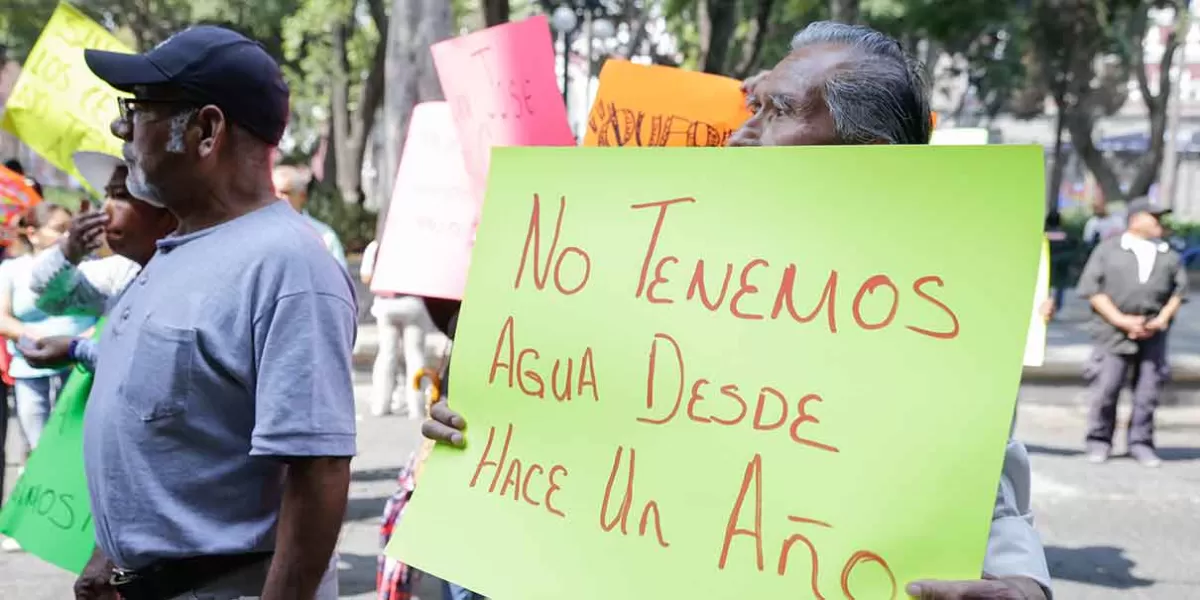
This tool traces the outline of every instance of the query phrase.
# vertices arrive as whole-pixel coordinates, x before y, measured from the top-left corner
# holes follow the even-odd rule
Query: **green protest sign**
[[[909,580],[979,578],[1016,397],[1041,238],[1044,157],[1041,147],[849,146],[813,148],[496,148],[454,350],[452,404],[468,421],[466,449],[439,447],[432,453],[386,552],[421,569],[498,600],[690,598],[900,598]]]
[[[70,373],[41,437],[10,497],[0,511],[0,532],[17,540],[24,550],[68,571],[80,573],[92,554],[95,537],[84,468],[82,442],[84,413],[93,378],[92,374],[81,366],[76,366]],[[96,325],[97,333],[102,328],[102,322]]]

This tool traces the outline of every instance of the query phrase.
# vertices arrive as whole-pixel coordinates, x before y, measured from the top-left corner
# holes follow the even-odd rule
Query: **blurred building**
[[[1176,62],[1169,75],[1180,84],[1171,100],[1180,99],[1180,116],[1176,136],[1180,156],[1175,198],[1171,201],[1179,217],[1200,222],[1200,3],[1192,3],[1192,26],[1184,42],[1177,51]],[[1099,120],[1094,131],[1095,143],[1108,157],[1120,173],[1150,147],[1148,114],[1135,78],[1127,83],[1125,102],[1115,114]],[[947,122],[952,126],[989,126],[1002,143],[1040,144],[1053,151],[1056,121],[1054,103],[1047,97],[1043,114],[1027,121],[1004,114],[985,124],[977,117],[965,119],[963,123]],[[1068,162],[1063,187],[1060,191],[1060,207],[1085,209],[1099,192],[1086,169],[1072,152],[1068,133],[1065,137]],[[1165,42],[1173,27],[1173,14],[1167,10],[1155,10],[1143,46],[1147,78],[1150,88],[1156,91],[1163,74],[1159,72],[1159,63],[1165,49]],[[944,75],[964,66],[947,57],[941,57],[937,63],[934,99],[935,109],[950,115],[964,100],[965,76],[948,77]],[[964,103],[971,108],[979,104],[976,99],[967,97]]]

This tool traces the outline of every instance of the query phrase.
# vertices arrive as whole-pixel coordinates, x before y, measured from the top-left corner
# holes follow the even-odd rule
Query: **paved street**
[[[1037,397],[1027,394],[1020,412],[1018,436],[1030,445],[1035,469],[1035,503],[1056,581],[1057,598],[1068,600],[1111,600],[1200,598],[1200,577],[1194,567],[1195,552],[1200,542],[1200,434],[1200,407],[1165,408],[1161,412],[1161,443],[1167,463],[1159,470],[1145,470],[1123,458],[1102,466],[1087,465],[1078,454],[1082,415],[1079,408],[1036,404]],[[379,515],[384,501],[394,488],[395,470],[417,442],[416,426],[397,418],[373,419],[360,420],[360,456],[356,459],[348,518],[340,546],[342,557],[341,587],[344,598],[372,599]],[[26,554],[0,554],[0,599],[59,600],[70,597],[71,576]],[[358,387],[361,412],[368,387],[362,377]]]

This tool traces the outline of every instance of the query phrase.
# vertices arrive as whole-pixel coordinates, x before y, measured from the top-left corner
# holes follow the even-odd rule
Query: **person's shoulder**
[[[275,288],[278,295],[302,291],[316,291],[322,293],[353,298],[352,284],[349,280],[349,276],[330,254],[320,236],[303,216],[286,205],[282,209],[277,205],[264,209],[272,212],[261,215],[241,249],[245,251],[253,264],[257,279]]]
[[[331,234],[336,235],[335,231],[331,226],[305,212],[302,216],[308,221],[311,226],[315,228],[323,234]]]

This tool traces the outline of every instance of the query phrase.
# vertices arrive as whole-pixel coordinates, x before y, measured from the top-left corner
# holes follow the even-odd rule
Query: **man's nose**
[[[110,122],[110,131],[114,136],[126,141],[132,141],[131,135],[132,131],[132,127],[127,118],[123,117],[119,117]]]
[[[752,119],[746,123],[732,134],[727,143],[728,147],[741,147],[756,146],[760,145],[759,140],[760,137],[757,125],[754,122],[755,118]]]

